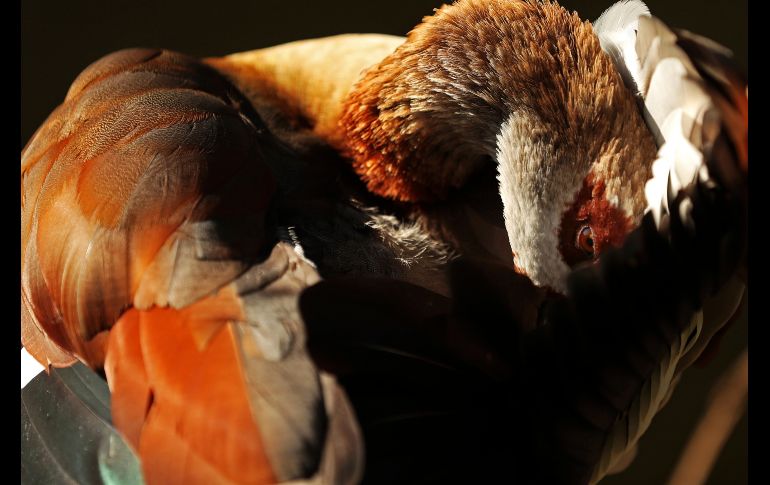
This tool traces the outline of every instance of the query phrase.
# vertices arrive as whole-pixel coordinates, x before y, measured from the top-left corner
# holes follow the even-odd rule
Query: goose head
[[[539,286],[565,293],[567,274],[576,263],[595,260],[607,247],[619,245],[640,220],[645,208],[644,188],[658,147],[640,112],[632,89],[628,88],[591,25],[555,3],[506,0],[462,0],[441,8],[410,32],[404,44],[362,76],[346,101],[340,124],[347,133],[347,152],[357,173],[373,193],[409,203],[442,200],[483,165],[495,162],[513,266]]]

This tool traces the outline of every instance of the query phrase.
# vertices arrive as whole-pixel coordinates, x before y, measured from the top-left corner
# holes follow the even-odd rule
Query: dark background
[[[127,47],[164,47],[197,56],[217,56],[301,39],[353,32],[372,32],[404,35],[426,15],[441,4],[441,0],[392,0],[385,2],[358,0],[297,1],[281,0],[215,0],[210,2],[170,0],[76,0],[72,1],[24,0],[21,4],[21,149],[49,113],[60,103],[73,79],[89,64],[105,54]],[[709,37],[733,49],[740,66],[747,67],[747,1],[730,2],[723,0],[656,0],[647,2],[652,12],[670,25],[685,28]],[[596,19],[612,1],[565,0],[561,2],[566,8],[578,11],[583,19]]]
[[[197,56],[217,56],[301,39],[353,32],[373,32],[404,35],[426,15],[441,4],[441,0],[392,0],[385,2],[345,0],[312,1],[250,0],[181,1],[119,0],[81,0],[66,2],[46,0],[24,0],[21,5],[21,149],[44,119],[62,100],[71,82],[83,68],[103,55],[122,48],[138,46],[169,48]],[[747,345],[747,305],[744,301],[743,316],[727,335],[718,358],[705,369],[692,369],[684,377],[671,401],[656,419],[641,442],[639,456],[627,471],[601,482],[608,485],[656,484],[665,482],[702,411],[706,395],[717,377]],[[672,26],[684,28],[716,40],[734,51],[738,65],[747,70],[748,9],[746,0],[731,2],[723,0],[649,0],[648,5],[652,13]],[[717,463],[709,483],[747,484],[747,419],[744,415]],[[565,0],[561,4],[588,19],[596,19],[611,1]]]

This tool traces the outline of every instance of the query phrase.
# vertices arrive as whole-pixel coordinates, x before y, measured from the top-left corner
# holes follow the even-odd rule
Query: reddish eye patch
[[[573,204],[563,215],[559,237],[559,249],[565,262],[570,266],[597,258],[608,246],[620,246],[628,233],[633,229],[632,220],[619,208],[612,206],[605,196],[605,184],[600,180],[596,180],[593,175],[589,174],[584,181],[582,187]]]

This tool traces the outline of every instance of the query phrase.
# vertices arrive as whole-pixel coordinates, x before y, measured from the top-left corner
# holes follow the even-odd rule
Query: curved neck
[[[420,201],[443,198],[451,188],[461,186],[478,167],[497,154],[496,140],[502,125],[512,113],[519,111],[531,113],[547,125],[576,141],[582,135],[588,120],[609,104],[621,82],[589,24],[555,4],[544,2],[518,2],[507,0],[465,0],[442,8],[412,31],[404,44],[377,66],[368,71],[347,99],[341,122],[347,134],[348,154],[354,161],[354,167],[372,191],[384,196],[407,201]]]
[[[444,199],[453,188],[459,188],[482,164],[496,161],[509,241],[518,267],[528,274],[536,284],[562,290],[568,267],[559,255],[560,239],[573,236],[560,233],[563,217],[588,179],[597,181],[597,190],[588,197],[604,198],[625,216],[637,221],[644,209],[644,185],[657,149],[630,93],[590,25],[554,3],[501,0],[462,0],[440,9],[411,32],[403,45],[364,75],[348,97],[341,121],[353,166],[372,192],[402,201],[419,202]]]

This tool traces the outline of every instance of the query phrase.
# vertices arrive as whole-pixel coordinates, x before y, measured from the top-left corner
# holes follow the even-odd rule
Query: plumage
[[[636,0],[623,0],[614,4],[609,8],[593,23],[593,27],[601,43],[603,49],[612,59],[627,86],[631,89],[638,92],[641,67],[636,47],[639,18],[651,16],[649,10],[643,2]]]
[[[289,247],[278,244],[266,259],[264,253],[276,243],[264,233],[264,218],[276,183],[262,160],[271,149],[281,153],[266,131],[243,97],[220,75],[198,61],[166,51],[121,51],[93,65],[74,83],[67,99],[24,152],[22,170],[26,199],[22,201],[25,269],[22,289],[32,318],[22,323],[42,328],[54,342],[96,369],[104,365],[112,391],[115,423],[139,453],[148,480],[155,482],[207,482],[223,480],[262,483],[306,477],[316,470],[323,450],[327,425],[317,368],[307,358],[294,299],[304,287],[317,281],[317,273]],[[58,358],[39,352],[36,357],[44,363]],[[56,150],[56,165],[48,157]]]
[[[200,60],[166,50],[129,48],[89,65],[22,152],[22,341],[42,365],[67,366],[76,358],[104,372],[111,391],[113,422],[141,461],[144,478],[151,483],[329,483],[490,480],[509,474],[524,481],[595,482],[626,458],[680,377],[732,314],[717,311],[695,312],[711,297],[733,310],[744,285],[732,279],[745,249],[743,199],[719,192],[744,193],[747,161],[745,88],[727,63],[725,53],[693,35],[674,33],[635,0],[613,6],[593,27],[554,3],[462,0],[425,18],[408,36],[345,35]],[[656,281],[662,281],[655,306],[648,305]]]

